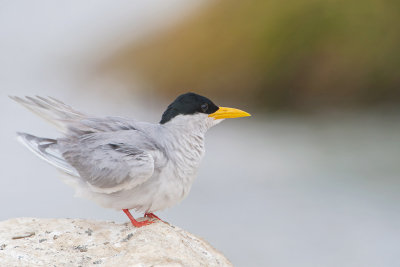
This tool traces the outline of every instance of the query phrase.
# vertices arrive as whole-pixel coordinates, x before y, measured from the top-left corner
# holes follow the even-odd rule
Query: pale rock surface
[[[118,224],[112,222],[92,221],[77,219],[52,219],[18,218],[0,222],[0,266],[111,266],[226,266],[233,266],[224,256],[205,241],[177,227],[157,221],[156,223],[140,228],[134,228],[130,223]]]

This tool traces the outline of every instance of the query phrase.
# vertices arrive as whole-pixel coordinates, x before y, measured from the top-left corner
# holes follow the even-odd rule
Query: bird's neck
[[[170,141],[166,145],[171,147],[170,151],[174,151],[179,158],[183,160],[182,164],[196,166],[199,164],[204,153],[204,137],[207,130],[212,126],[209,121],[209,118],[204,114],[197,114],[195,115],[181,115],[177,116],[167,123],[163,125],[167,130]]]
[[[194,115],[179,115],[175,117],[169,122],[165,124],[164,123],[165,127],[174,132],[177,136],[188,137],[199,137],[199,136],[203,138],[208,129],[214,125],[212,118],[208,118],[207,114],[196,114]]]

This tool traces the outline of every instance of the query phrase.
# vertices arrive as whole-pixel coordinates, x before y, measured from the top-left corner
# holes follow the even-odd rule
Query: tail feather
[[[32,135],[25,133],[17,133],[18,142],[19,141],[31,151],[39,157],[62,171],[68,174],[79,177],[79,175],[75,169],[69,164],[65,161],[60,153],[56,148],[57,140],[48,138],[42,138]]]
[[[29,110],[48,121],[57,127],[60,131],[67,132],[67,122],[72,122],[80,120],[86,117],[86,115],[76,110],[57,99],[50,97],[45,98],[40,96],[32,97],[28,97],[22,98],[15,96],[11,96],[9,97]]]

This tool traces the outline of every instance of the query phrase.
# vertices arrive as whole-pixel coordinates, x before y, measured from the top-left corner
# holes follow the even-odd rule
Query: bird
[[[129,218],[133,226],[140,227],[150,224],[157,220],[161,220],[154,212],[166,209],[178,203],[188,195],[205,152],[205,132],[225,119],[252,116],[248,113],[239,109],[216,106],[209,98],[190,92],[179,95],[167,108],[163,114],[159,123],[142,122],[126,118],[114,116],[97,117],[83,113],[52,97],[9,96],[14,100],[57,127],[62,136],[58,138],[45,138],[17,131],[17,139],[32,152],[61,171],[64,182],[75,189],[76,196],[89,199],[104,207],[123,211]],[[144,213],[145,220],[141,221],[136,220],[129,211],[133,210]]]

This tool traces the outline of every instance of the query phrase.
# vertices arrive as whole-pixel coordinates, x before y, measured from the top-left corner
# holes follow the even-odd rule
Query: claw
[[[164,223],[169,224],[169,223],[164,221],[154,214],[152,213],[145,213],[144,216],[149,218],[156,219]]]

